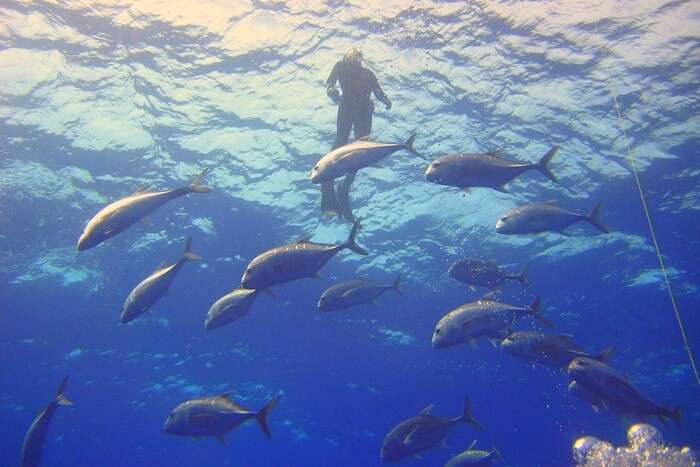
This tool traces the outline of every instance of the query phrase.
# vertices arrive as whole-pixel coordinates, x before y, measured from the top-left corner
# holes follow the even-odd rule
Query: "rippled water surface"
[[[430,339],[437,320],[450,309],[481,297],[447,276],[448,265],[463,257],[486,258],[514,272],[530,261],[530,289],[513,283],[501,290],[500,300],[523,305],[540,295],[544,315],[591,352],[615,346],[611,363],[655,402],[683,409],[683,429],[653,421],[670,444],[699,446],[700,398],[657,261],[627,152],[635,161],[691,347],[700,343],[700,218],[700,48],[700,3],[691,1],[542,1],[454,2],[406,1],[1,1],[0,6],[0,465],[17,465],[25,432],[38,412],[49,402],[62,375],[71,375],[66,392],[76,406],[57,410],[46,441],[43,466],[237,465],[242,466],[377,466],[383,437],[394,425],[432,403],[436,415],[458,416],[466,392],[484,432],[460,424],[441,446],[404,465],[442,465],[473,441],[486,450],[493,436],[508,466],[560,466],[572,463],[572,441],[585,434],[624,445],[628,423],[569,395],[567,373],[518,360],[487,344],[433,350]],[[561,146],[551,166],[559,185],[531,172],[508,185],[509,194],[478,187],[467,194],[425,181],[425,161],[403,151],[359,174],[351,192],[356,215],[363,223],[357,241],[371,252],[367,257],[342,252],[321,271],[321,277],[274,287],[276,298],[260,295],[247,317],[214,332],[202,329],[206,310],[218,297],[238,286],[245,264],[261,251],[312,234],[314,241],[332,243],[345,239],[349,225],[320,216],[318,187],[308,181],[309,170],[335,140],[336,108],[325,95],[325,79],[349,47],[360,47],[394,107],[376,106],[372,138],[400,142],[416,129],[416,149],[425,156],[499,149],[513,159],[535,162],[553,145]],[[252,423],[230,433],[226,443],[169,436],[161,431],[168,412],[184,399],[228,391],[243,405],[257,410],[275,392],[283,395],[270,417],[271,441]],[[74,246],[87,221],[104,206],[148,183],[160,188],[184,186],[204,165],[213,168],[206,182],[214,191],[173,201],[142,222],[92,250],[78,253]],[[498,216],[516,205],[553,199],[572,211],[585,212],[602,200],[601,219],[612,231],[604,236],[588,226],[534,236],[505,236],[494,231]],[[128,292],[163,260],[176,260],[188,235],[203,262],[185,265],[169,293],[148,313],[127,326],[119,323],[120,308]],[[335,282],[360,275],[388,282],[401,272],[406,299],[387,292],[376,304],[325,314],[315,310],[320,293]],[[514,329],[540,329],[537,322],[524,318]]]

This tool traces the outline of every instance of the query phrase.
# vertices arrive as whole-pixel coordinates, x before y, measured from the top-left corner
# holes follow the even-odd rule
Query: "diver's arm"
[[[331,100],[337,105],[340,101],[340,94],[335,86],[338,79],[339,70],[340,66],[340,61],[334,65],[331,73],[328,78],[326,82],[326,93]]]
[[[373,86],[372,87],[372,91],[376,98],[385,105],[387,110],[391,109],[391,102],[386,93],[382,90],[374,73],[370,72],[372,77]]]

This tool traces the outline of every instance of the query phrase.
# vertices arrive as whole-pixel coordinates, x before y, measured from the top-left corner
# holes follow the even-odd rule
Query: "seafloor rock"
[[[635,467],[639,466],[650,467],[695,467],[700,465],[694,452],[688,447],[675,447],[666,445],[660,433],[655,427],[645,424],[635,424],[630,427],[627,434],[628,446],[615,447],[610,443],[591,436],[585,436],[576,440],[573,445],[573,457],[578,467]]]

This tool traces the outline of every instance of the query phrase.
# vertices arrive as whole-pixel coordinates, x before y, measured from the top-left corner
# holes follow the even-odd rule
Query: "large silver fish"
[[[596,203],[592,210],[587,214],[583,214],[567,211],[557,206],[553,200],[545,203],[524,205],[515,208],[505,213],[496,223],[497,232],[503,234],[525,234],[552,231],[562,232],[571,225],[581,221],[585,221],[591,224],[604,233],[610,232],[598,219],[600,203]]]
[[[629,414],[641,418],[656,416],[662,419],[673,419],[679,426],[681,421],[680,408],[668,409],[653,402],[641,393],[626,377],[603,362],[585,357],[577,357],[569,364],[567,371],[570,377],[581,387],[578,391],[585,391],[588,397],[599,400],[602,405],[608,404],[615,408],[616,412]]]
[[[232,291],[217,300],[210,308],[207,314],[205,322],[205,330],[210,330],[215,329],[232,322],[242,317],[247,315],[252,304],[259,293],[259,290],[238,288]]]
[[[191,251],[191,237],[187,237],[184,254],[177,262],[169,265],[161,265],[147,277],[138,284],[129,294],[123,305],[120,320],[123,323],[128,323],[145,312],[151,307],[163,296],[167,293],[174,279],[184,264],[188,261],[194,261],[202,259]]]
[[[500,157],[497,152],[468,154],[445,155],[437,158],[428,166],[425,173],[426,179],[432,183],[466,189],[474,187],[486,187],[503,192],[507,192],[505,185],[523,173],[532,170],[538,170],[556,184],[557,180],[547,166],[559,148],[553,147],[536,163],[522,163]]]
[[[510,334],[500,342],[501,349],[514,356],[547,366],[558,368],[566,368],[575,357],[586,357],[595,359],[603,362],[607,360],[614,349],[610,346],[597,355],[585,352],[575,343],[571,335],[555,335],[529,331],[518,331]]]
[[[461,422],[471,424],[477,428],[482,429],[481,425],[474,418],[471,413],[471,405],[469,397],[465,396],[463,413],[456,417],[438,417],[431,414],[433,405],[429,405],[417,415],[401,422],[397,425],[385,436],[381,450],[381,462],[395,462],[410,457],[417,457],[419,453],[441,444],[456,425]]]
[[[330,311],[344,309],[358,305],[368,303],[372,303],[387,290],[392,290],[405,297],[400,288],[400,275],[398,275],[394,282],[390,284],[385,284],[375,283],[362,278],[345,281],[334,285],[325,290],[318,301],[318,311]]]
[[[33,421],[25,436],[21,453],[21,467],[38,467],[41,462],[43,448],[48,432],[51,420],[58,406],[70,406],[74,404],[64,396],[64,392],[68,378],[66,375],[59,385],[56,394],[54,398],[45,409],[41,411]]]
[[[355,223],[346,241],[335,245],[324,244],[311,242],[306,238],[294,243],[274,248],[259,255],[250,262],[243,275],[241,282],[242,287],[250,289],[262,289],[303,278],[316,277],[320,269],[337,253],[345,249],[349,249],[360,255],[368,255],[366,251],[355,242],[355,238],[360,227],[359,223]]]
[[[529,284],[526,277],[527,265],[523,268],[519,274],[510,274],[502,269],[493,262],[476,259],[463,259],[452,264],[449,269],[448,274],[454,279],[465,284],[472,289],[478,286],[487,288],[492,290],[503,285],[506,281],[515,280],[526,286]]]
[[[381,143],[370,141],[366,138],[362,138],[333,150],[321,158],[313,168],[310,175],[310,181],[316,184],[331,181],[342,176],[369,166],[377,164],[384,158],[397,151],[405,149],[417,156],[418,154],[412,147],[416,136],[414,131],[405,143]]]
[[[164,191],[148,191],[148,187],[144,187],[133,194],[112,203],[104,208],[89,221],[78,241],[77,250],[87,250],[99,244],[116,235],[153,212],[166,203],[181,196],[191,193],[209,193],[211,189],[202,185],[203,179],[210,169],[205,169],[188,186]]]
[[[434,330],[432,344],[434,348],[444,348],[463,343],[469,343],[472,347],[476,347],[476,339],[483,337],[490,338],[495,347],[499,340],[509,333],[507,328],[517,319],[524,316],[532,316],[551,328],[553,325],[540,314],[540,300],[537,296],[529,307],[519,307],[490,300],[483,299],[462,305],[448,313],[439,320]]]
[[[169,415],[166,420],[163,428],[166,433],[196,438],[206,436],[215,437],[222,441],[227,433],[248,420],[255,419],[267,438],[271,438],[271,433],[268,424],[267,417],[278,401],[281,396],[275,396],[258,411],[252,411],[237,404],[230,399],[230,393],[225,393],[220,395],[185,401],[177,406]]]
[[[493,461],[497,459],[503,463],[504,459],[494,444],[491,451],[486,451],[475,448],[476,444],[476,439],[467,449],[449,460],[443,467],[463,467],[467,466],[476,467],[486,467],[491,466]]]

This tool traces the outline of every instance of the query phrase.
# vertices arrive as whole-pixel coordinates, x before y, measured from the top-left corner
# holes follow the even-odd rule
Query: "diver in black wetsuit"
[[[333,102],[339,105],[337,117],[337,134],[332,150],[347,143],[352,128],[356,139],[366,136],[370,134],[374,104],[370,98],[372,92],[378,100],[385,104],[388,111],[391,107],[391,102],[380,86],[375,74],[361,64],[363,56],[360,50],[354,48],[347,52],[343,59],[336,63],[326,83],[326,92]],[[352,223],[353,217],[349,200],[349,191],[356,174],[352,172],[346,176],[344,180],[335,186],[332,182],[322,184],[322,212],[327,215],[339,215]],[[339,81],[342,92],[342,98],[335,85]]]

